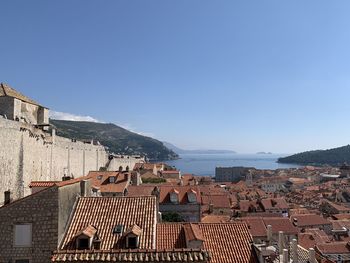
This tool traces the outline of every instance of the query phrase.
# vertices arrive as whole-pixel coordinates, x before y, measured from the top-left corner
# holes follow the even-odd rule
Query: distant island
[[[178,147],[168,142],[163,142],[164,146],[171,150],[177,154],[236,154],[236,152],[231,150],[213,150],[209,149],[201,150],[185,150]]]
[[[346,162],[346,163],[350,163],[350,145],[324,150],[316,150],[299,153],[290,156],[279,158],[278,161],[279,163],[283,163],[307,165],[341,165]]]
[[[269,152],[258,152],[255,154],[261,154],[262,155],[269,154],[269,155],[273,153]]]

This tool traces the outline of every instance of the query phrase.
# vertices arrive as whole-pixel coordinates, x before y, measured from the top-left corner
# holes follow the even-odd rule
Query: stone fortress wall
[[[64,176],[72,177],[76,178],[82,176],[87,175],[89,171],[107,170],[109,171],[132,170],[136,162],[144,162],[144,158],[137,156],[128,156],[109,154],[105,147],[92,141],[87,143],[67,138],[56,136],[55,129],[50,133],[43,131],[49,127],[49,109],[40,105],[31,99],[20,93],[4,83],[0,83],[0,206],[4,201],[4,192],[10,190],[12,199],[17,199],[32,193],[29,187],[30,181],[61,181]]]
[[[106,168],[107,168],[107,171],[121,171],[119,170],[125,171],[129,171],[133,170],[133,169],[137,162],[138,163],[144,163],[146,162],[144,157],[138,156],[118,155],[113,155],[110,155],[110,160]]]
[[[6,119],[0,117],[0,205],[4,200],[4,191],[10,190],[12,199],[17,199],[30,194],[31,192],[29,185],[31,181],[61,181],[64,175],[78,177],[85,175],[90,171],[100,169],[100,167],[105,167],[108,162],[108,153],[102,145],[95,145],[57,136],[53,133],[51,134],[36,128],[33,125]]]

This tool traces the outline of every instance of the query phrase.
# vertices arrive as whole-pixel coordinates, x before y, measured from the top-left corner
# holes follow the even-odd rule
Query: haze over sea
[[[186,173],[190,173],[203,176],[204,175],[215,176],[215,167],[229,167],[236,166],[253,167],[259,169],[270,169],[287,168],[291,168],[300,167],[299,165],[291,164],[285,164],[277,163],[277,159],[280,157],[287,156],[287,154],[180,154],[180,159],[165,162],[169,165],[174,166],[182,172],[182,174]]]

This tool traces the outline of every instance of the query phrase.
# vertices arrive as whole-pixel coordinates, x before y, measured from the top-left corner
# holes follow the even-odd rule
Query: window
[[[14,226],[14,246],[17,247],[31,247],[32,245],[32,225],[30,224],[18,224]]]
[[[176,193],[170,193],[170,201],[173,203],[178,203],[178,194]]]
[[[113,176],[109,177],[109,181],[110,183],[114,183],[115,182],[115,178],[116,177]]]
[[[197,200],[196,195],[197,194],[192,193],[188,193],[188,201],[191,203],[196,203]]]
[[[128,248],[135,249],[133,248],[137,248],[137,237],[128,237]]]
[[[121,234],[123,232],[124,226],[122,225],[116,225],[113,230],[113,234]]]
[[[89,249],[89,239],[87,238],[80,238],[78,241],[78,249]]]

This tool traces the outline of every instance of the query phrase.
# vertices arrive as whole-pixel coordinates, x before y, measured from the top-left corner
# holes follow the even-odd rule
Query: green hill
[[[279,163],[292,163],[306,165],[340,165],[345,162],[350,164],[350,145],[345,146],[326,150],[320,150],[308,151],[281,158],[277,159]]]
[[[64,137],[80,140],[87,140],[96,139],[103,145],[108,147],[110,152],[118,154],[137,154],[145,156],[150,160],[169,160],[178,158],[178,155],[163,145],[163,143],[155,139],[137,134],[129,131],[114,124],[108,123],[104,123],[58,120],[50,119],[50,123],[55,127],[57,135]]]

